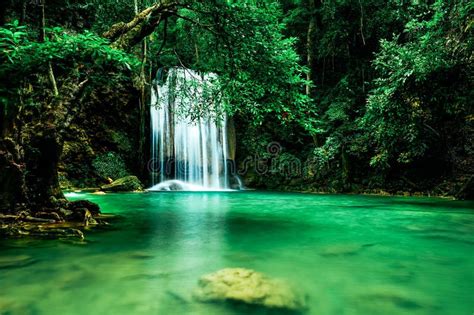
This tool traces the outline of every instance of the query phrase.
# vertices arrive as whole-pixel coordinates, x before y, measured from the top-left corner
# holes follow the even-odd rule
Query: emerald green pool
[[[443,200],[442,199],[245,192],[211,193],[166,192],[137,194],[79,195],[70,199],[85,198],[100,204],[104,212],[123,216],[105,229],[87,231],[85,243],[73,243],[64,241],[0,240],[0,258],[22,255],[31,257],[30,263],[0,269],[0,314],[105,314],[243,314],[242,309],[228,305],[204,304],[193,300],[192,293],[200,276],[227,267],[241,267],[253,269],[273,277],[287,280],[308,296],[309,314],[350,315],[392,314],[473,315],[474,309],[474,203]]]

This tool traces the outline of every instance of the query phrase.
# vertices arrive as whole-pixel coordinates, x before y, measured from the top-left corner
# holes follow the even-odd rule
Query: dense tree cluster
[[[18,116],[22,106],[54,103],[55,99],[63,97],[61,89],[72,81],[76,84],[88,80],[86,90],[102,85],[114,86],[129,79],[138,92],[143,125],[149,87],[159,68],[179,66],[219,74],[219,95],[224,110],[235,117],[239,142],[238,159],[257,154],[264,156],[268,142],[279,141],[285,151],[281,158],[295,157],[306,166],[299,182],[290,176],[267,174],[278,187],[355,191],[366,188],[429,190],[439,193],[470,195],[474,170],[473,117],[473,40],[474,4],[468,0],[443,1],[369,0],[279,0],[251,0],[157,1],[145,0],[9,1],[2,5],[0,13],[0,73],[2,80],[0,91],[2,136]],[[265,176],[251,182],[257,186],[269,183]]]
[[[288,36],[298,37],[297,50],[301,57],[300,63],[307,66],[313,87],[307,90],[312,99],[311,103],[316,115],[310,129],[301,130],[297,127],[279,129],[271,124],[264,135],[260,128],[253,129],[253,137],[260,135],[261,143],[250,141],[245,145],[255,151],[259,147],[264,155],[265,143],[277,139],[296,157],[310,166],[305,175],[310,177],[302,184],[302,188],[310,183],[338,191],[353,191],[363,187],[384,187],[393,191],[413,190],[432,190],[440,194],[444,188],[452,193],[471,194],[467,192],[472,185],[474,143],[473,128],[473,19],[474,7],[471,1],[392,1],[364,0],[322,1],[304,0],[300,1],[281,1],[287,27],[283,32]],[[455,183],[450,186],[445,182],[454,179]],[[281,179],[284,184],[289,180]]]

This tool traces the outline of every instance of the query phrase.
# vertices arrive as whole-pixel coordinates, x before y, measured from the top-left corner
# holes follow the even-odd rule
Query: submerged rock
[[[17,224],[0,224],[0,238],[17,238],[30,237],[46,239],[74,238],[84,239],[84,235],[82,231],[78,229],[70,227],[60,227],[63,225],[69,225],[69,223],[61,224],[55,223],[47,224],[29,223],[21,222]]]
[[[135,176],[128,176],[121,178],[114,181],[110,184],[102,186],[101,189],[103,191],[117,192],[132,191],[141,191],[143,190],[143,186],[139,179]]]
[[[35,261],[32,257],[25,255],[16,255],[14,256],[6,256],[0,257],[0,269],[11,268],[16,268],[26,266],[34,263]]]
[[[348,243],[350,244],[334,244],[321,248],[320,255],[324,257],[329,257],[350,256],[355,255],[360,253],[361,251],[377,245],[376,243],[358,244],[354,244]]]
[[[320,255],[325,257],[338,256],[346,256],[355,255],[363,248],[361,245],[357,244],[336,244],[334,245],[330,245],[326,247],[325,247],[320,251]]]
[[[433,314],[436,308],[432,301],[418,292],[410,290],[406,292],[406,289],[399,287],[377,285],[364,288],[364,292],[362,292],[355,298],[353,306],[362,313],[369,314],[379,313],[380,314],[403,314],[407,313],[414,314]]]
[[[195,293],[195,298],[202,302],[219,302],[232,301],[274,309],[302,312],[306,309],[305,298],[291,289],[289,285],[283,281],[269,278],[263,274],[250,269],[238,268],[227,268],[204,276],[199,279],[199,286]]]
[[[147,259],[151,259],[155,258],[155,255],[153,255],[147,252],[135,251],[131,252],[126,253],[126,256],[129,258],[143,260]]]
[[[34,302],[30,301],[25,301],[22,299],[9,299],[2,296],[0,299],[0,314],[3,315],[19,314],[26,315],[38,314],[38,311],[34,305]]]

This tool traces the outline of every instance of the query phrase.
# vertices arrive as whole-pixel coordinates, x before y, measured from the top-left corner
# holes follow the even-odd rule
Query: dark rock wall
[[[100,174],[94,165],[94,161],[102,155],[111,153],[124,161],[126,173],[142,177],[144,172],[141,168],[139,149],[140,143],[140,124],[139,99],[138,93],[132,85],[128,82],[115,87],[114,91],[94,89],[81,102],[82,109],[74,118],[65,135],[64,148],[59,167],[62,188],[79,187],[98,187],[109,180]],[[115,165],[110,165],[111,168],[121,166]]]

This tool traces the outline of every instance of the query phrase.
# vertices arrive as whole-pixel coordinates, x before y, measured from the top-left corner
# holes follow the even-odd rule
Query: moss
[[[114,152],[108,152],[98,156],[93,160],[92,164],[95,170],[96,174],[103,178],[110,178],[114,180],[120,178],[127,176],[129,173],[123,160],[121,156]]]
[[[143,190],[143,186],[139,179],[135,176],[128,176],[121,178],[114,181],[110,184],[102,186],[101,189],[104,191],[116,192],[129,191],[139,191]]]

